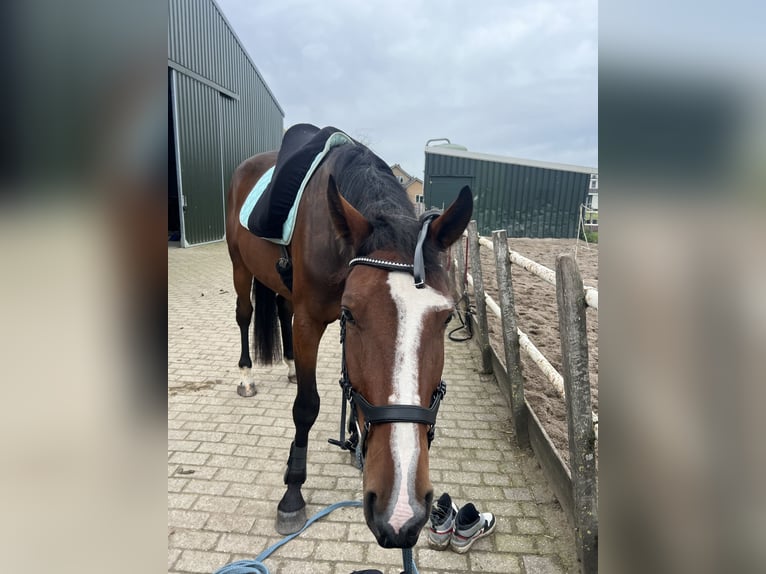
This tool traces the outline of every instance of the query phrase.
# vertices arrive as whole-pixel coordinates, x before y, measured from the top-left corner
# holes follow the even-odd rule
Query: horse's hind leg
[[[293,416],[296,432],[291,448],[284,479],[287,489],[278,506],[276,529],[281,534],[285,535],[298,531],[306,522],[305,502],[302,496],[301,488],[307,477],[306,463],[309,432],[315,421],[319,412],[320,400],[316,383],[316,370],[318,346],[326,327],[325,323],[317,323],[307,318],[296,315],[294,323],[297,379],[298,383],[296,398],[293,405]]]
[[[297,383],[297,377],[295,367],[293,345],[293,332],[292,325],[293,313],[291,303],[281,296],[277,296],[277,306],[279,319],[281,327],[282,344],[284,359],[288,367],[288,380],[292,383]]]
[[[257,393],[252,373],[252,362],[249,350],[249,328],[252,319],[253,309],[251,298],[251,292],[253,276],[241,263],[234,263],[234,284],[237,295],[236,308],[236,320],[240,329],[241,341],[241,355],[238,364],[240,368],[241,379],[236,392],[243,397],[251,397]]]

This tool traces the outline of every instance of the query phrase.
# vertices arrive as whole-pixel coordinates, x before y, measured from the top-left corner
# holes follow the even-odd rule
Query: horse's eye
[[[450,323],[453,317],[453,315],[451,312],[450,314],[446,320],[444,324],[446,325]]]
[[[354,324],[356,322],[350,310],[346,308],[342,308],[341,312],[341,316],[347,323]]]

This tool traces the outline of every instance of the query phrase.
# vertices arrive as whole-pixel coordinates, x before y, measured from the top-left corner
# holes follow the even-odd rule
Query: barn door
[[[473,186],[473,177],[469,176],[431,176],[429,179],[429,189],[424,199],[427,208],[434,208],[443,209],[449,206],[457,197],[461,189],[466,185]]]
[[[182,243],[186,245],[199,244],[223,239],[225,232],[225,220],[221,155],[220,116],[220,95],[216,90],[174,70],[176,110],[175,118],[176,122],[179,192],[183,222],[182,228],[184,232]]]

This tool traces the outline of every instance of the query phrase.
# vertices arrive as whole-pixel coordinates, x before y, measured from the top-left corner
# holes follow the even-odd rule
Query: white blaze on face
[[[452,308],[451,301],[432,287],[417,289],[411,276],[405,273],[389,273],[388,282],[392,298],[396,305],[398,317],[395,359],[393,374],[393,391],[389,398],[389,404],[419,405],[419,357],[423,317],[427,312]],[[413,505],[418,504],[415,499],[415,483],[416,469],[420,450],[417,423],[393,423],[391,435],[391,449],[394,466],[394,482],[389,509],[389,523],[397,535],[403,525],[414,516]]]

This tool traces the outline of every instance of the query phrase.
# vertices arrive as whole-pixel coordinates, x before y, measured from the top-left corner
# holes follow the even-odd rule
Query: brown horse
[[[281,356],[276,337],[277,326],[281,325],[282,341],[284,357],[288,367],[288,380],[296,382],[293,348],[291,294],[278,274],[274,262],[280,258],[280,248],[275,244],[257,237],[250,233],[239,224],[239,211],[247,195],[262,174],[275,163],[277,154],[272,152],[255,156],[243,162],[234,172],[227,202],[226,238],[233,267],[233,280],[237,295],[236,308],[236,319],[241,335],[241,355],[238,363],[241,371],[241,381],[237,391],[246,398],[256,394],[256,387],[252,377],[248,331],[255,306],[254,338],[256,359],[261,365],[270,365]]]
[[[293,328],[297,391],[293,407],[295,434],[285,475],[286,491],[278,506],[277,530],[282,533],[297,531],[305,521],[305,504],[300,488],[306,478],[307,437],[320,409],[315,372],[319,342],[328,324],[341,318],[345,336],[343,373],[353,392],[366,460],[363,471],[365,521],[382,547],[413,547],[429,515],[433,494],[429,477],[428,448],[438,405],[444,356],[444,330],[453,306],[442,261],[444,251],[462,234],[472,214],[473,199],[467,186],[445,212],[424,223],[415,216],[413,205],[387,165],[364,146],[350,143],[332,149],[307,184],[299,204],[293,237],[288,249],[293,265],[292,292],[286,286],[274,267],[281,255],[279,246],[254,236],[240,225],[238,215],[241,205],[258,178],[276,162],[276,153],[260,154],[243,162],[234,173],[228,201],[227,236],[237,294],[237,321],[243,330],[243,346],[252,308],[250,301],[251,280],[255,276],[256,298],[265,295],[272,307],[279,298],[294,312]],[[412,274],[418,275],[418,258],[425,282],[417,289]],[[271,312],[270,344],[276,343],[274,316]],[[273,356],[261,341],[261,359]]]

